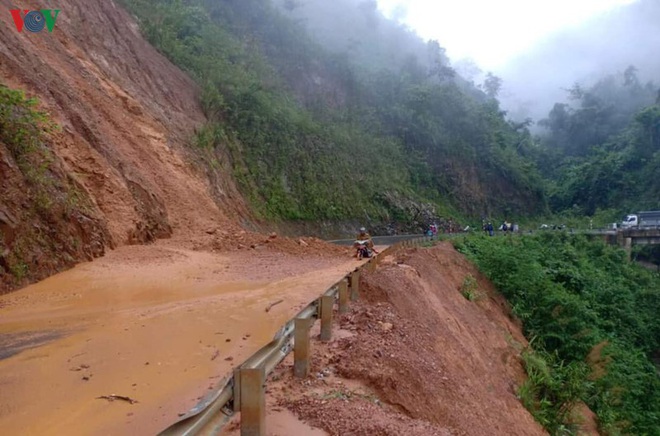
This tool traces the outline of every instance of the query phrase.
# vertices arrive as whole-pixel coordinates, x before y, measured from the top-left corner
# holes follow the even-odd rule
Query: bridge
[[[619,245],[625,249],[630,253],[632,245],[660,245],[660,227],[653,227],[651,228],[636,228],[613,230],[602,232],[589,232],[590,234],[602,236],[606,242],[612,245]]]

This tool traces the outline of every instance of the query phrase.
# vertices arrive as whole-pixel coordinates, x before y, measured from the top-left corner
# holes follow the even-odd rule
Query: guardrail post
[[[265,419],[266,406],[265,397],[265,371],[263,367],[257,368],[246,368],[240,370],[241,376],[240,388],[241,390],[241,436],[266,436]]]
[[[320,309],[321,327],[320,340],[325,342],[330,341],[332,334],[332,319],[335,296],[322,296],[321,299]]]
[[[360,272],[361,271],[357,270],[351,274],[350,279],[350,287],[351,291],[350,296],[351,300],[354,301],[358,300],[359,296],[359,288]]]
[[[296,318],[294,322],[294,376],[298,378],[306,378],[309,373],[310,341],[309,332],[311,324],[311,318]]]
[[[349,299],[348,290],[348,283],[347,279],[342,279],[339,283],[338,287],[339,301],[339,313],[342,314],[348,312],[348,303]]]
[[[233,375],[233,410],[237,412],[241,411],[241,385],[240,381],[241,377],[241,372],[240,367],[236,367],[238,368],[234,368]]]

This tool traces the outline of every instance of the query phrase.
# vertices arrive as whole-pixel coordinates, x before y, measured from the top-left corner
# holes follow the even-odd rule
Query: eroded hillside
[[[59,126],[40,143],[38,156],[19,156],[6,142],[0,141],[0,172],[3,180],[0,195],[0,272],[3,278],[0,290],[9,289],[27,281],[42,278],[78,261],[101,255],[105,248],[144,242],[174,235],[182,238],[229,221],[237,213],[246,213],[226,169],[226,160],[222,154],[207,156],[206,160],[216,162],[214,167],[190,164],[202,160],[187,145],[205,121],[199,102],[199,90],[191,80],[144,41],[131,17],[112,1],[95,0],[87,2],[61,1],[56,5],[61,11],[52,33],[18,32],[8,11],[15,5],[10,1],[0,0],[0,82],[12,89],[20,89],[40,101],[38,109],[48,113],[51,120]],[[27,169],[35,164],[46,167],[39,177],[49,188],[44,191],[54,202],[40,208],[35,195],[40,190]]]
[[[318,341],[318,330],[311,333],[314,340],[310,376],[303,380],[293,378],[293,360],[291,356],[270,376],[267,384],[268,414],[267,421],[268,431],[274,434],[387,435],[542,435],[547,433],[525,408],[519,398],[526,379],[523,354],[530,346],[505,300],[476,268],[447,241],[430,248],[407,249],[385,257],[375,271],[363,271],[360,287],[360,302],[352,303],[349,314],[339,316],[330,343]],[[574,412],[576,434],[597,434],[591,412],[580,405]],[[468,278],[475,281],[474,296],[466,298],[463,285]],[[239,420],[235,418],[224,434],[236,435]]]

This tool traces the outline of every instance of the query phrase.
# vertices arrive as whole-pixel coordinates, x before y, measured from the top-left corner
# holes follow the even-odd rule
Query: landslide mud
[[[123,247],[96,261],[83,264],[38,283],[0,298],[0,342],[14,345],[0,363],[0,428],[3,434],[76,435],[107,434],[154,434],[177,420],[179,414],[188,410],[238,364],[271,339],[278,328],[301,308],[359,264],[347,255],[304,255],[271,248],[233,251],[222,254],[181,249],[161,245]],[[138,401],[133,404],[121,400],[111,401],[97,398],[111,395],[125,396]],[[281,299],[285,300],[265,313],[267,305]]]
[[[134,18],[113,0],[58,0],[56,6],[60,11],[54,31],[50,33],[17,32],[9,10],[21,6],[10,0],[0,1],[0,84],[25,91],[27,96],[39,98],[39,106],[59,127],[50,134],[45,142],[51,164],[47,174],[57,181],[53,186],[70,185],[72,204],[80,209],[71,218],[69,212],[33,213],[41,208],[34,196],[25,195],[35,189],[4,144],[0,144],[0,174],[4,183],[0,193],[0,294],[7,292],[71,267],[77,262],[100,256],[108,249],[129,244],[149,243],[159,238],[173,237],[181,241],[218,227],[235,232],[241,230],[238,222],[251,216],[248,207],[235,186],[229,162],[221,149],[208,153],[193,145],[195,133],[207,123],[200,104],[200,89],[190,78],[145,41]],[[48,192],[51,197],[66,198],[63,188],[58,192]],[[12,252],[18,259],[7,261],[7,252]],[[210,159],[221,167],[208,168]]]
[[[516,389],[526,378],[519,354],[527,344],[519,326],[511,317],[505,301],[471,264],[447,242],[433,248],[405,250],[386,258],[375,272],[362,272],[361,300],[335,323],[333,340],[326,344],[314,340],[311,375],[303,381],[292,378],[292,360],[286,360],[269,379],[266,389],[270,404],[268,420],[280,409],[294,413],[303,424],[331,435],[479,435],[526,436],[547,434],[516,398]],[[459,290],[468,273],[477,278],[480,297],[475,301],[468,301]],[[237,436],[238,417],[224,434]],[[277,434],[299,434],[292,431]]]

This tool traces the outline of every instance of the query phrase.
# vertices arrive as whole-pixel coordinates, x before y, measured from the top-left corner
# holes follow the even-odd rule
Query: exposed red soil
[[[519,353],[527,344],[517,323],[511,319],[505,301],[465,258],[447,242],[433,248],[407,250],[386,258],[375,272],[363,272],[360,302],[351,305],[350,313],[341,317],[332,341],[327,344],[314,342],[311,376],[304,380],[293,380],[291,362],[285,363],[273,373],[267,386],[273,402],[290,410],[310,426],[322,429],[332,435],[536,435],[546,434],[516,397],[516,389],[526,379]],[[470,302],[458,291],[468,273],[477,278],[482,298]]]
[[[34,199],[28,195],[30,183],[20,171],[5,145],[0,144],[0,174],[4,177],[0,194],[0,292],[52,274],[79,261],[102,255],[107,247],[148,242],[164,237],[187,238],[218,226],[230,231],[239,231],[238,218],[250,215],[234,184],[227,158],[220,152],[213,156],[221,168],[212,170],[201,163],[200,154],[191,144],[194,132],[206,122],[199,101],[199,90],[192,80],[161,55],[143,39],[134,20],[113,1],[93,0],[82,2],[71,0],[57,1],[57,8],[61,10],[54,31],[34,34],[27,31],[17,32],[9,10],[17,6],[14,1],[0,0],[0,82],[39,98],[42,107],[61,128],[45,145],[52,152],[53,170],[48,176],[63,186],[75,187],[86,206],[81,217],[63,218],[61,213],[32,214]],[[17,253],[21,245],[20,261],[4,267],[3,260],[10,252]],[[18,267],[27,270],[23,280],[13,280],[9,273]],[[38,9],[45,6],[37,2],[22,2],[21,9]],[[41,228],[37,236],[32,235],[32,228]]]

